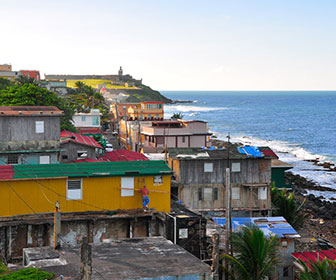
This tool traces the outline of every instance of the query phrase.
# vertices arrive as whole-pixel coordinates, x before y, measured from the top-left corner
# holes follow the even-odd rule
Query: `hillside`
[[[87,85],[97,89],[103,85],[112,95],[117,95],[121,93],[129,95],[125,102],[130,102],[153,101],[160,101],[164,103],[172,103],[172,100],[164,96],[158,91],[154,90],[147,86],[142,84],[138,84],[135,86],[130,86],[126,87],[125,85],[115,84],[111,80],[95,79],[85,79],[80,81]],[[67,80],[67,87],[72,88],[76,88],[75,84],[80,80]]]

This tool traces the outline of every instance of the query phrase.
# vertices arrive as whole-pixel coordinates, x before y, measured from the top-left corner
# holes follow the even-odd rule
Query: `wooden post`
[[[59,239],[58,237],[61,231],[61,214],[59,206],[59,202],[57,201],[56,200],[56,205],[55,209],[54,218],[53,237],[54,245],[54,249],[58,248],[60,246]]]
[[[213,275],[213,279],[215,280],[219,280],[219,235],[220,234],[216,233],[212,235],[212,243],[213,247],[212,252],[212,265],[211,267]]]
[[[230,254],[229,242],[230,238],[231,226],[231,193],[230,174],[230,168],[226,168],[226,177],[225,175],[226,183],[226,198],[227,202],[226,209],[226,222],[225,241],[225,252],[226,254]],[[228,262],[226,260],[225,266],[227,270],[228,268]],[[228,275],[226,273],[226,279],[228,279]]]
[[[87,237],[83,237],[81,244],[81,260],[80,275],[80,279],[83,280],[91,280],[92,268],[91,248],[91,245],[89,245]]]
[[[250,191],[249,196],[249,203],[250,213],[250,217],[252,217],[252,213],[253,201],[253,195],[252,197],[253,193],[253,189],[251,185],[249,188],[249,193]]]

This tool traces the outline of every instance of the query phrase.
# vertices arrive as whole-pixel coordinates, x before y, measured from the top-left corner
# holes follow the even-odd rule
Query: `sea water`
[[[182,103],[165,106],[165,117],[169,118],[173,113],[182,113],[185,119],[194,119],[207,121],[210,131],[220,139],[225,140],[229,132],[233,141],[256,146],[269,146],[277,153],[280,159],[294,165],[292,172],[303,176],[323,186],[336,189],[336,173],[315,165],[306,160],[318,159],[322,162],[336,162],[336,91],[224,91],[161,91],[166,96],[175,100],[189,100],[193,103]],[[325,198],[336,197],[334,192],[322,192]],[[322,193],[312,192],[318,196]]]

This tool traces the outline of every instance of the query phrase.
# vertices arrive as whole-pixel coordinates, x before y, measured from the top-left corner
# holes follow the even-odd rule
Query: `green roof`
[[[49,164],[17,165],[13,166],[14,173],[11,179],[27,179],[42,178],[65,177],[100,177],[123,176],[139,176],[172,174],[171,170],[164,161],[127,161],[123,162],[105,162],[83,163],[69,163]]]

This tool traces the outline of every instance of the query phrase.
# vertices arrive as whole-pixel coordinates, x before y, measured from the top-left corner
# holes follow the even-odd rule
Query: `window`
[[[212,189],[213,188],[204,188],[204,200],[211,201],[213,200]]]
[[[93,116],[92,121],[92,125],[99,125],[100,124],[99,121],[99,116]]]
[[[67,160],[68,159],[68,155],[62,155],[62,160]]]
[[[236,162],[233,162],[231,167],[231,171],[234,172],[240,172],[241,171],[240,168],[240,163],[238,162],[234,163]]]
[[[214,188],[214,200],[218,200],[218,188]]]
[[[152,104],[146,104],[146,109],[152,109],[153,108]]]
[[[283,266],[283,277],[288,277],[289,275],[289,269],[290,267],[289,266],[285,266],[284,268]]]
[[[188,228],[183,228],[179,229],[179,239],[184,239],[188,238]]]
[[[236,199],[236,200],[240,199],[240,188],[238,187],[232,187],[232,199]]]
[[[156,114],[156,118],[158,119],[159,118],[159,114]]]
[[[40,156],[40,161],[39,159],[40,163],[41,164],[50,164],[50,156],[48,155],[42,155],[44,156]]]
[[[82,180],[80,179],[76,179],[78,180],[67,180],[67,200],[81,200],[82,198]]]
[[[258,190],[258,200],[266,200],[267,198],[267,188],[265,187],[259,187]]]
[[[203,196],[202,193],[202,189],[201,186],[198,190],[198,199],[200,202],[203,198],[201,197]]]
[[[143,120],[143,116],[144,115],[140,114],[140,120]]]
[[[18,164],[19,162],[19,156],[17,155],[11,155],[7,157],[7,164],[11,165]]]
[[[163,179],[162,176],[158,175],[160,176],[156,176],[152,177],[154,178],[154,184],[157,185],[162,184],[163,183]]]
[[[44,133],[44,121],[36,121],[35,123],[35,127],[36,133]]]
[[[287,248],[287,244],[288,245],[286,240],[283,240],[281,243],[281,244],[283,248]]]
[[[121,180],[121,196],[134,196],[134,177],[122,177]]]
[[[182,143],[185,143],[185,136],[182,136]]]
[[[204,172],[213,172],[213,163],[204,163]]]

